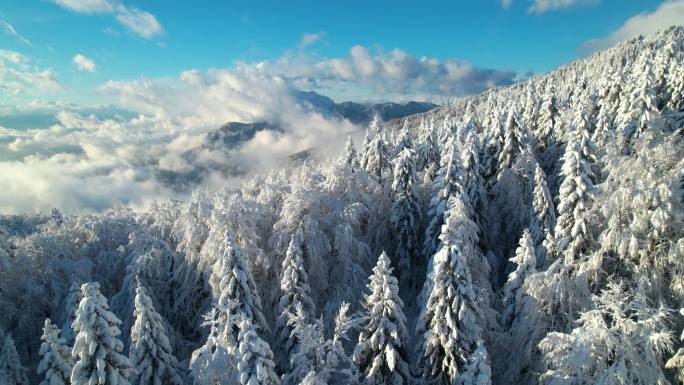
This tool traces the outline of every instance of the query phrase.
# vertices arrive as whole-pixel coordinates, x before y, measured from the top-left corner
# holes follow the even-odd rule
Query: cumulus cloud
[[[583,53],[590,53],[642,35],[647,35],[668,27],[674,25],[684,25],[684,0],[669,0],[661,4],[657,9],[652,12],[644,12],[634,16],[625,21],[618,29],[610,33],[607,37],[591,40],[586,42],[579,47],[579,51]]]
[[[445,96],[458,96],[476,93],[494,86],[511,84],[517,78],[514,71],[479,68],[464,60],[416,57],[400,49],[394,49],[388,52],[378,49],[374,52],[363,46],[353,46],[346,57],[324,59],[301,52],[288,54],[276,60],[257,63],[239,63],[238,68],[279,76],[300,88],[317,89],[338,99],[350,99],[355,100],[372,98],[378,100],[430,99]]]
[[[13,36],[19,40],[23,43],[29,46],[32,46],[31,42],[19,33],[16,30],[13,26],[6,21],[2,19],[0,19],[0,28],[7,34]]]
[[[81,54],[78,54],[73,57],[73,61],[77,66],[80,71],[94,72],[96,67],[94,61],[88,58]]]
[[[8,95],[27,94],[35,93],[36,91],[45,92],[52,92],[62,88],[56,78],[56,73],[51,68],[45,69],[40,69],[32,65],[28,57],[16,52],[0,49],[0,92]]]
[[[51,0],[56,4],[68,10],[79,13],[90,14],[113,14],[116,20],[130,31],[141,37],[148,39],[161,35],[164,31],[162,26],[153,14],[143,10],[133,7],[129,7],[114,0]]]

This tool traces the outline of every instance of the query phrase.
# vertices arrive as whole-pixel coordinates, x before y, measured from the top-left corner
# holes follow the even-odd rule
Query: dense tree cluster
[[[451,106],[386,124],[373,120],[358,150],[350,136],[338,159],[275,170],[246,181],[242,187],[196,192],[186,200],[159,202],[140,212],[119,205],[101,214],[63,215],[57,210],[44,215],[0,215],[0,384],[174,384],[219,385],[425,384],[432,385],[535,384],[664,384],[684,381],[683,342],[675,338],[683,324],[684,279],[684,28],[671,28],[649,37],[634,39],[541,76],[475,96],[456,99]]]

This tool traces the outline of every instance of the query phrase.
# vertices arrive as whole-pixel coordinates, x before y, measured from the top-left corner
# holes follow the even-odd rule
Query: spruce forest
[[[684,383],[684,215],[684,28],[672,27],[652,35],[633,39],[545,74],[476,95],[454,99],[446,106],[386,122],[376,118],[366,127],[364,141],[347,140],[338,159],[302,162],[251,177],[240,187],[196,191],[186,200],[159,201],[144,211],[119,205],[102,213],[67,215],[56,209],[44,214],[0,215],[0,384],[5,385],[326,385],[644,384],[659,385]]]

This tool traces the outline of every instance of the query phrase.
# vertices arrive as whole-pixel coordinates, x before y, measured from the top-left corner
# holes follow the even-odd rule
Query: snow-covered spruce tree
[[[593,166],[596,161],[594,154],[594,147],[589,136],[589,125],[584,111],[578,109],[574,122],[574,131],[563,155],[563,165],[561,171],[563,179],[560,188],[559,204],[558,208],[559,214],[555,229],[555,235],[557,252],[562,254],[568,262],[572,262],[585,254],[591,238],[591,234],[588,222],[588,215],[592,204],[595,191]]]
[[[153,304],[144,287],[139,282],[136,291],[134,316],[135,322],[131,331],[131,339],[130,356],[131,362],[135,368],[135,373],[130,381],[134,385],[183,385],[183,381],[178,372],[178,364],[166,334],[166,327],[162,318],[156,311]]]
[[[341,158],[342,162],[352,168],[352,170],[356,169],[359,165],[359,161],[357,152],[353,142],[351,136],[348,136],[347,142],[346,142],[344,151]]]
[[[59,330],[52,322],[50,318],[46,318],[43,334],[41,338],[42,342],[39,353],[41,358],[37,370],[38,374],[42,376],[43,380],[39,385],[69,385],[71,373],[74,365],[70,350],[65,341],[59,334]]]
[[[416,151],[418,155],[418,160],[417,165],[419,170],[423,170],[429,167],[434,163],[439,161],[439,150],[436,137],[434,125],[434,119],[431,119],[430,122],[422,121],[417,140]]]
[[[449,199],[449,209],[445,215],[445,224],[440,236],[441,248],[432,258],[424,290],[426,302],[417,321],[416,332],[420,337],[418,367],[422,372],[424,379],[437,384],[459,384],[460,376],[465,373],[469,361],[481,342],[481,329],[477,322],[478,317],[477,313],[475,293],[472,286],[471,275],[467,261],[473,257],[469,255],[475,252],[473,241],[476,237],[475,225],[468,216],[463,194],[456,194]]]
[[[8,334],[5,338],[3,346],[0,352],[0,384],[7,385],[29,385],[27,377],[27,370],[22,364],[13,339],[12,335]]]
[[[238,380],[241,385],[279,385],[280,381],[275,371],[275,364],[273,361],[273,354],[268,343],[260,338],[257,333],[257,329],[251,318],[242,314],[238,314],[239,326],[237,357]]]
[[[462,157],[464,172],[464,192],[468,197],[472,211],[470,215],[475,222],[478,228],[478,233],[481,237],[482,242],[486,242],[484,235],[486,234],[485,227],[485,214],[487,210],[488,197],[486,196],[485,185],[479,161],[479,144],[476,132],[471,132],[466,137],[461,155]]]
[[[300,304],[289,314],[293,338],[300,341],[291,357],[291,369],[283,374],[282,385],[298,385],[309,373],[314,372],[317,378],[324,383],[335,380],[340,383],[351,384],[357,383],[353,362],[344,349],[343,343],[349,342],[349,332],[359,322],[348,315],[349,303],[343,302],[335,318],[335,324],[332,339],[324,339],[323,317],[307,321],[308,316],[305,315]]]
[[[434,255],[439,246],[439,238],[444,220],[444,214],[447,209],[447,203],[450,197],[458,194],[462,194],[464,190],[463,185],[464,176],[465,177],[461,162],[461,157],[453,137],[447,141],[446,145],[443,149],[439,170],[437,176],[433,182],[433,195],[430,201],[427,214],[429,218],[423,246],[423,255],[428,256]]]
[[[552,198],[546,183],[546,176],[538,163],[535,163],[533,202],[529,228],[531,237],[537,258],[538,267],[545,265],[547,260],[547,253],[552,250],[554,241],[553,232],[556,222],[556,216]]]
[[[498,175],[505,169],[511,169],[515,163],[517,156],[521,153],[523,144],[525,139],[524,137],[523,128],[520,126],[519,119],[515,110],[510,109],[508,113],[504,129],[504,144],[498,158]]]
[[[594,296],[595,308],[582,313],[577,321],[579,325],[569,333],[550,333],[539,343],[548,369],[541,377],[541,382],[545,384],[655,384],[662,385],[669,384],[662,370],[662,355],[672,347],[672,336],[667,330],[668,310],[661,308],[654,308],[646,304],[647,300],[639,295],[627,292],[618,284],[612,282],[600,296]]]
[[[194,385],[231,385],[235,383],[235,372],[234,352],[229,352],[223,338],[225,328],[221,323],[218,309],[214,306],[208,314],[204,315],[205,321],[201,326],[210,326],[209,334],[204,344],[193,352],[190,361],[190,369]]]
[[[675,378],[680,384],[684,384],[684,347],[682,347],[666,362],[665,367],[669,369],[675,370]],[[684,342],[684,329],[680,337],[682,342]],[[684,317],[684,308],[680,309],[680,314]]]
[[[408,124],[408,120],[404,118],[404,123],[399,133],[399,138],[394,148],[393,153],[395,157],[405,149],[414,149],[413,141],[411,137],[410,130]]]
[[[391,264],[387,254],[383,252],[380,256],[372,274],[369,279],[368,289],[370,293],[365,296],[363,303],[362,327],[353,357],[354,362],[358,368],[362,384],[371,385],[378,385],[382,384],[393,385],[410,384],[411,377],[408,362],[408,332],[406,328],[406,318],[403,312],[403,302],[399,296],[398,280],[393,276]]]
[[[421,211],[420,202],[416,192],[417,186],[414,157],[414,152],[409,149],[404,149],[395,160],[394,176],[392,186],[392,194],[393,204],[390,216],[390,224],[395,235],[396,245],[395,255],[399,270],[399,274],[404,281],[412,278],[412,266],[417,263],[416,259],[418,254],[419,231],[421,220]]]
[[[491,385],[492,383],[491,379],[492,373],[489,359],[486,348],[482,340],[478,340],[476,349],[470,356],[465,367],[464,371],[459,378],[459,385]]]
[[[71,385],[89,385],[93,384],[110,385],[129,385],[128,379],[135,370],[128,359],[122,354],[123,344],[119,338],[120,333],[119,326],[122,322],[110,311],[106,298],[100,292],[100,285],[96,282],[88,282],[81,286],[83,298],[80,302],[72,328],[76,334],[75,344],[72,350],[72,355],[76,360],[71,376]]]
[[[389,167],[390,153],[385,138],[385,132],[382,124],[378,117],[376,117],[368,130],[374,132],[374,134],[367,146],[365,146],[363,156],[362,154],[361,166],[365,171],[374,176],[378,182],[382,183],[384,174]]]
[[[539,111],[536,135],[538,141],[543,148],[549,147],[552,137],[559,114],[556,97],[556,92],[555,87],[552,81],[548,81],[546,85],[542,102]]]
[[[616,124],[619,131],[621,150],[629,153],[632,140],[639,137],[646,128],[648,123],[654,116],[657,110],[657,100],[653,89],[654,83],[650,54],[644,52],[636,64],[636,71],[632,73],[632,80],[633,82],[631,92],[621,102],[620,110],[616,117]]]
[[[509,260],[516,264],[515,270],[509,274],[507,281],[503,288],[503,301],[502,324],[506,327],[510,327],[514,318],[518,315],[520,308],[523,285],[527,277],[535,273],[537,263],[532,239],[529,230],[525,229],[519,243],[515,256]]]
[[[231,229],[227,229],[224,243],[225,247],[219,261],[221,267],[218,271],[220,279],[218,304],[220,321],[223,328],[224,337],[229,351],[233,351],[237,343],[238,332],[237,317],[240,316],[249,318],[254,326],[262,330],[268,330],[268,325],[261,309],[261,300],[255,283],[250,270],[246,263],[242,250],[235,239]]]
[[[303,236],[300,229],[291,239],[283,264],[280,286],[282,294],[278,303],[278,317],[276,323],[276,331],[281,348],[282,360],[285,361],[280,364],[283,368],[287,366],[290,354],[298,342],[292,338],[290,327],[288,325],[289,315],[297,306],[301,306],[305,319],[307,320],[314,315],[315,306],[313,301],[310,296],[310,288],[304,264]]]
[[[61,328],[61,335],[65,340],[67,345],[73,344],[74,338],[75,336],[71,326],[75,318],[77,309],[82,298],[81,291],[79,285],[74,282],[73,281],[65,297],[64,312],[64,322]]]

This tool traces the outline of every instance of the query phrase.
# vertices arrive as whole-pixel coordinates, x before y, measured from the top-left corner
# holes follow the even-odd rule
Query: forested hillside
[[[238,189],[198,191],[185,201],[163,201],[140,213],[121,206],[100,214],[66,216],[56,209],[44,215],[0,215],[0,384],[216,384],[271,385],[374,384],[666,384],[684,381],[683,316],[679,311],[684,305],[684,28],[671,28],[653,36],[632,40],[524,82],[458,100],[449,108],[440,108],[385,125],[377,118],[369,125],[363,143],[347,142],[339,158],[255,176]]]

